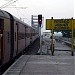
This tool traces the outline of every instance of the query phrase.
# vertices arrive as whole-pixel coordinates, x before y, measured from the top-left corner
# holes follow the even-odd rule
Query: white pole
[[[39,30],[40,38],[40,54],[42,54],[42,48],[41,39],[42,41],[41,32],[41,26],[39,26]]]

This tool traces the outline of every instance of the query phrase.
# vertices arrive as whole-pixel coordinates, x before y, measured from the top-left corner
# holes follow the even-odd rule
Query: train
[[[0,66],[1,66],[9,62],[10,61],[21,52],[26,48],[38,38],[38,30],[37,30],[34,28],[30,26],[14,16],[8,12],[3,10],[0,10]]]

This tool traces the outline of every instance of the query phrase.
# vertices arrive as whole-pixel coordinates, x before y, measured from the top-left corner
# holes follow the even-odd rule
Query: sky
[[[45,31],[45,21],[46,19],[50,19],[51,17],[56,18],[60,18],[58,19],[65,18],[70,18],[75,16],[74,13],[75,12],[74,7],[75,7],[74,4],[74,0],[16,0],[18,1],[14,0],[0,0],[0,7],[4,4],[10,1],[17,1],[15,2],[12,4],[11,4],[8,6],[4,8],[1,9],[4,10],[5,10],[9,12],[13,15],[17,17],[18,18],[24,18],[24,22],[28,23],[30,26],[31,22],[31,15],[35,15],[42,14],[44,18],[44,21],[42,30]],[[19,8],[16,8],[18,7],[25,7],[25,9]],[[9,7],[13,7],[14,8],[11,8]],[[15,7],[16,7],[15,9],[14,7]]]

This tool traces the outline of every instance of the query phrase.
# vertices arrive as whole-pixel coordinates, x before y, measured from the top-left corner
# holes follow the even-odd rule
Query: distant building
[[[49,39],[52,35],[52,33],[50,32],[43,32],[43,37],[49,37]],[[62,37],[62,33],[60,32],[56,33],[58,32],[54,32],[53,37],[54,35],[54,38],[58,37]]]
[[[50,37],[51,35],[51,33],[49,32],[43,32],[43,37]]]

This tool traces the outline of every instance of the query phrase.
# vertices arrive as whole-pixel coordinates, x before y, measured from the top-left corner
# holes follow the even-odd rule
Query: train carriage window
[[[3,28],[4,20],[0,18],[0,32]]]

